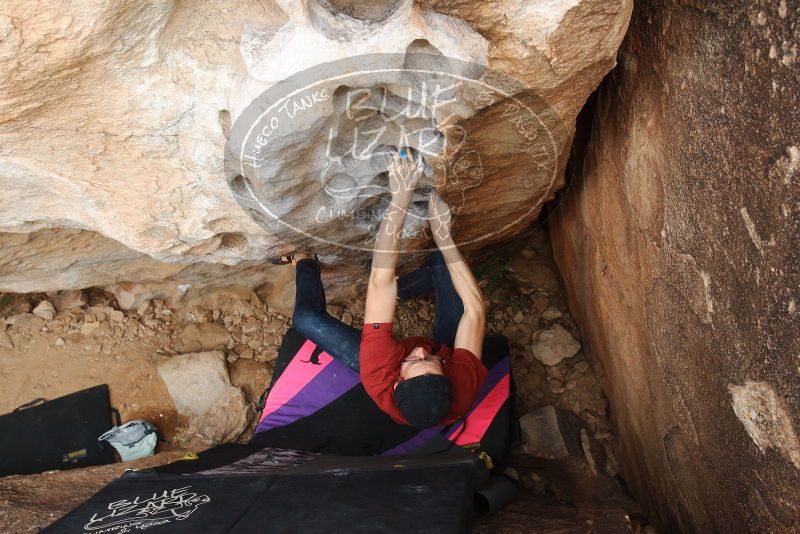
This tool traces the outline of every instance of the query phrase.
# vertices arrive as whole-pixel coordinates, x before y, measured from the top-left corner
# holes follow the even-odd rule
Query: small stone
[[[605,460],[602,449],[596,441],[592,439],[587,429],[581,429],[580,433],[581,445],[587,462],[594,476],[598,476],[601,463],[600,462]]]
[[[14,348],[13,342],[10,336],[5,332],[0,332],[0,348],[9,349],[9,350]]]
[[[253,349],[248,347],[239,353],[239,356],[244,359],[253,359],[254,355],[254,351]]]
[[[149,337],[152,337],[156,335],[156,332],[152,329],[148,327],[144,326],[143,325],[140,329],[141,334],[145,335]]]
[[[552,393],[557,394],[563,393],[565,390],[561,382],[557,380],[553,380],[549,382],[549,387]]]
[[[519,419],[522,436],[522,443],[519,452],[539,458],[552,459],[559,459],[571,456],[578,457],[584,456],[580,440],[580,431],[585,425],[576,415],[552,406],[546,406],[526,414]]]
[[[600,431],[595,434],[595,438],[599,440],[606,439],[610,437],[611,435],[609,432],[605,431]]]
[[[525,375],[523,382],[528,389],[533,389],[537,387],[541,384],[541,377],[533,373],[528,373],[530,374]]]
[[[137,308],[136,312],[139,316],[143,316],[147,314],[151,309],[151,302],[152,301],[146,300]]]
[[[242,340],[243,337],[249,337],[243,335],[242,327],[240,326],[230,326],[227,330],[229,331],[232,337],[238,341]],[[245,342],[247,341],[242,341]]]
[[[239,355],[236,353],[231,351],[227,353],[226,359],[229,363],[233,363],[239,359]]]
[[[62,338],[60,337],[55,340],[55,345],[58,346],[64,346],[65,344],[65,340]]]
[[[533,300],[533,306],[535,310],[539,313],[541,313],[546,310],[549,306],[550,302],[548,296],[536,296]]]
[[[592,407],[594,410],[594,412],[600,415],[605,415],[607,412],[607,402],[604,397],[600,397],[592,403]]]
[[[100,323],[96,322],[86,322],[81,326],[80,333],[86,336],[95,334],[95,332],[100,325]]]
[[[524,314],[520,311],[518,311],[514,316],[514,318],[513,318],[516,323],[522,323],[522,322],[524,319]]]
[[[245,334],[250,334],[258,331],[263,328],[263,323],[254,317],[249,317],[241,324],[241,331]]]
[[[614,452],[612,448],[608,447],[604,449],[606,455],[605,470],[608,475],[613,477],[619,475],[619,468],[618,461]],[[652,532],[655,533],[654,529]]]
[[[55,315],[55,309],[52,303],[46,300],[41,302],[33,309],[32,313],[46,320],[52,320]]]
[[[271,333],[279,330],[282,326],[282,322],[277,318],[273,318],[264,327],[265,331]]]
[[[208,351],[211,350],[221,350],[227,348],[231,337],[227,330],[221,326],[214,323],[210,323],[188,324],[179,334],[176,347],[179,352],[192,352],[200,350]]]
[[[521,250],[521,256],[526,259],[533,259],[535,256],[535,251],[531,248],[527,247]]]
[[[553,366],[551,367],[547,367],[546,370],[548,376],[555,378],[561,378],[562,374],[561,370],[559,367]]]
[[[520,478],[519,472],[516,468],[508,466],[504,469],[503,474],[509,477],[518,482],[519,482]]]
[[[420,308],[419,313],[420,317],[426,321],[428,321],[432,320],[432,319],[429,307],[427,303],[424,303]]]
[[[530,489],[537,495],[545,495],[545,489],[546,484],[543,478],[536,473],[532,472],[530,475],[532,486]]]
[[[52,297],[52,302],[55,309],[60,312],[78,309],[86,304],[86,299],[82,290],[67,290],[63,291],[60,291]]]
[[[502,329],[502,335],[513,342],[517,340],[519,332],[518,325],[510,325]]]
[[[341,316],[341,321],[348,326],[352,324],[353,317],[349,311],[344,311]]]
[[[546,365],[552,366],[556,365],[564,359],[575,355],[581,349],[581,344],[573,338],[571,334],[559,324],[555,324],[548,329],[537,332],[534,337],[535,341],[531,348],[532,352],[537,359]]]
[[[574,380],[569,380],[564,386],[566,390],[573,390],[577,386],[577,382]]]
[[[546,320],[555,320],[563,317],[563,313],[556,308],[551,306],[542,312],[541,317]]]
[[[108,308],[107,315],[110,321],[115,322],[123,322],[125,318],[123,311],[112,309],[114,308]]]

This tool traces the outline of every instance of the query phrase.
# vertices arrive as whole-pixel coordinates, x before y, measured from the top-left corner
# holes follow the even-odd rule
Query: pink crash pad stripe
[[[458,445],[464,445],[478,442],[482,439],[502,405],[509,398],[510,392],[510,375],[506,374],[486,396],[476,408],[469,414],[464,423],[455,430],[456,439],[455,442]],[[461,428],[466,424],[466,429],[461,433]]]
[[[296,395],[333,361],[332,357],[324,351],[319,354],[319,365],[312,365],[302,361],[309,360],[316,346],[313,342],[307,339],[276,382],[273,389],[269,393],[265,407],[262,413],[261,421],[288,402]]]

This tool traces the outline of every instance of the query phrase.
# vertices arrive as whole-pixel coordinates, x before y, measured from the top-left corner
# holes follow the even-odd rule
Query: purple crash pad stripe
[[[397,455],[409,453],[426,442],[438,433],[442,431],[443,427],[441,426],[435,426],[423,430],[410,439],[385,452],[381,453],[381,455]]]
[[[442,432],[447,433],[447,438],[451,440],[455,437],[454,433],[463,426],[463,421],[480,403],[492,390],[510,371],[510,361],[507,356],[497,363],[490,371],[480,390],[472,407],[465,417],[454,423],[444,430],[442,426],[436,426],[423,430],[410,439],[383,453],[383,455],[396,455],[409,453],[430,439],[436,434]]]
[[[330,403],[351,389],[359,383],[359,375],[338,361],[332,361],[288,402],[260,421],[255,432],[263,432],[270,429],[288,425],[304,417],[309,416]]]

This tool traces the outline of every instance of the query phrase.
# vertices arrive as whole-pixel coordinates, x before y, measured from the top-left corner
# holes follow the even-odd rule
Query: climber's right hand
[[[424,166],[421,154],[416,158],[412,157],[408,149],[400,149],[400,151],[392,154],[392,161],[389,166],[389,185],[392,196],[393,202],[401,202],[407,207],[411,200],[415,188],[421,176]]]

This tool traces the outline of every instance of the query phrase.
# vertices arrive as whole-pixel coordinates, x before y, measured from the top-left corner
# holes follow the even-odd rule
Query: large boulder
[[[597,359],[619,432],[621,475],[663,532],[797,532],[800,515],[800,391],[797,372],[798,338],[798,296],[800,140],[800,78],[797,59],[799,15],[791,2],[710,2],[702,9],[690,3],[657,0],[638,3],[616,68],[600,89],[589,144],[577,159],[568,193],[551,220],[552,244],[570,295],[570,308],[581,329],[585,350]]]
[[[166,386],[183,424],[177,429],[176,441],[182,446],[212,445],[233,442],[242,434],[250,420],[249,406],[241,389],[231,385],[224,352],[218,351],[211,351],[165,357],[156,365],[159,375]]]
[[[178,295],[190,285],[264,284],[271,276],[257,261],[302,246],[326,253],[330,262],[353,267],[353,258],[365,255],[381,208],[376,191],[385,193],[386,158],[377,149],[405,145],[421,149],[425,139],[462,148],[428,154],[428,187],[436,187],[460,211],[456,226],[459,241],[474,248],[505,239],[536,218],[542,205],[560,185],[577,113],[614,61],[631,12],[632,0],[590,0],[481,2],[385,0],[367,5],[330,0],[246,2],[161,1],[105,2],[82,0],[57,7],[41,1],[11,2],[0,16],[0,169],[0,237],[6,258],[0,260],[0,291],[56,290],[99,285],[170,282],[170,288],[147,287],[147,295]],[[364,69],[355,59],[378,53],[387,56],[378,63],[387,71],[368,78],[323,84],[326,97],[294,114],[291,126],[275,134],[261,154],[263,164],[258,172],[240,172],[224,163],[226,143],[236,146],[243,122],[259,109],[258,97],[284,80],[337,74],[315,67],[327,61]],[[447,67],[450,57],[467,63],[465,89],[452,90],[450,108],[437,111],[408,92],[430,81],[422,75],[398,76],[392,68]],[[364,89],[374,101],[390,102],[397,113],[380,114],[387,133],[360,158],[342,158],[342,151],[358,125],[349,96]],[[265,224],[236,194],[250,191],[288,224]],[[423,249],[428,241],[420,222],[410,223],[409,247]],[[365,195],[326,198],[326,194],[365,187]],[[318,175],[331,160],[340,165],[320,182]],[[416,52],[433,56],[433,64],[415,62]],[[485,95],[474,89],[482,85],[494,89]]]

